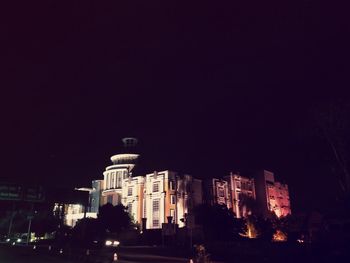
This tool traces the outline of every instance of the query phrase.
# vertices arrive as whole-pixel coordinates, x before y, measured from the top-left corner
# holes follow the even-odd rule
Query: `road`
[[[81,263],[85,261],[81,260],[73,259],[69,259],[56,255],[51,255],[44,251],[37,249],[35,250],[31,247],[9,246],[0,245],[0,262],[3,263]],[[152,262],[161,263],[165,262],[178,263],[185,263],[190,261],[184,258],[180,258],[161,256],[147,254],[141,253],[127,253],[123,252],[118,255],[118,263],[137,263]],[[88,261],[92,263],[96,262],[103,263],[112,263],[112,257],[109,259],[92,259]]]

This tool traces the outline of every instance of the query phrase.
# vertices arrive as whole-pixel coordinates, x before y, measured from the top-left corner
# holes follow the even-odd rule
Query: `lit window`
[[[113,196],[112,195],[108,195],[107,198],[107,203],[113,204]]]
[[[159,227],[159,199],[155,199],[154,201],[153,199],[152,208],[152,218],[153,216],[152,221],[153,227]]]
[[[133,188],[131,187],[129,187],[128,190],[128,196],[132,196],[133,192]]]
[[[175,204],[176,203],[175,196],[176,195],[172,195],[170,196],[171,198],[171,204]]]
[[[170,216],[172,217],[173,223],[175,219],[175,210],[174,209],[170,209]]]
[[[153,219],[153,227],[159,227],[159,219]]]
[[[153,183],[153,192],[158,192],[159,190],[159,183],[157,182],[158,183]]]
[[[158,212],[159,212],[159,199],[155,199],[157,200],[153,200],[153,213]]]
[[[174,181],[170,180],[169,183],[169,189],[171,190],[175,190],[175,186]]]
[[[225,195],[225,193],[224,188],[218,188],[218,196],[220,197],[224,197]]]
[[[110,188],[114,188],[114,184],[115,178],[114,174],[116,173],[112,172],[110,175],[111,179],[110,186]]]
[[[143,218],[146,218],[146,201],[147,200],[143,199]]]
[[[132,211],[132,203],[130,203],[132,202],[128,203],[127,208],[129,214],[131,215]]]

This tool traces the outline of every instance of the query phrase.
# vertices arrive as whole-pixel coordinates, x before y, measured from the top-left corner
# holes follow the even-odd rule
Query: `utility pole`
[[[28,225],[27,238],[27,245],[29,244],[31,233],[31,226],[32,220],[34,216],[33,215],[33,211],[34,205],[32,202],[31,206],[31,210],[30,213],[27,217],[29,221]]]
[[[8,230],[8,233],[7,238],[10,238],[11,233],[12,229],[13,221],[15,213],[15,203],[13,200],[12,205],[13,203],[12,208],[10,222]]]

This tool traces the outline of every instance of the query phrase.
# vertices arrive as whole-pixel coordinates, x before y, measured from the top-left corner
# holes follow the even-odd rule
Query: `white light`
[[[17,242],[21,242],[23,240],[19,238],[18,237]]]
[[[114,241],[113,244],[113,246],[117,246],[121,243],[118,241]]]
[[[7,240],[6,238],[6,242],[9,242],[10,241],[9,237]]]
[[[114,243],[112,241],[108,240],[105,242],[105,243],[106,246],[110,246]]]

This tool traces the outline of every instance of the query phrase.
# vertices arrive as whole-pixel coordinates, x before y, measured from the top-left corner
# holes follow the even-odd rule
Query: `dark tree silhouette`
[[[236,237],[237,237],[241,228],[241,221],[235,218],[234,213],[230,210],[224,205],[216,205],[212,206],[206,205],[201,205],[196,207],[194,211],[195,215],[195,219],[197,224],[202,225],[206,240],[231,240]]]
[[[325,140],[329,147],[329,151],[335,159],[335,169],[332,169],[337,178],[342,196],[346,198],[350,196],[350,170],[349,172],[350,156],[349,148],[350,144],[350,120],[349,116],[350,112],[350,104],[343,101],[335,101],[324,105],[314,112],[314,116],[319,131],[321,135]]]
[[[60,220],[55,217],[51,211],[42,211],[34,215],[32,222],[32,231],[33,233],[34,231],[37,236],[42,236],[46,233],[50,233],[55,231],[57,228],[60,222]]]
[[[126,209],[127,208],[122,205],[118,205],[114,206],[112,204],[108,203],[107,204],[101,207],[100,207],[98,216],[98,220],[99,220],[102,226],[106,231],[115,233],[119,233],[123,230],[129,228],[131,224],[131,219]]]
[[[72,234],[73,240],[77,241],[80,243],[89,244],[94,240],[100,240],[104,238],[105,236],[105,231],[101,223],[98,219],[90,218],[86,218],[79,220],[72,231]]]
[[[245,216],[259,213],[258,208],[257,202],[256,201],[253,197],[243,193],[241,193],[240,196],[239,206],[241,211],[241,215],[244,214],[243,216]],[[243,212],[245,209],[245,215],[244,212]]]

